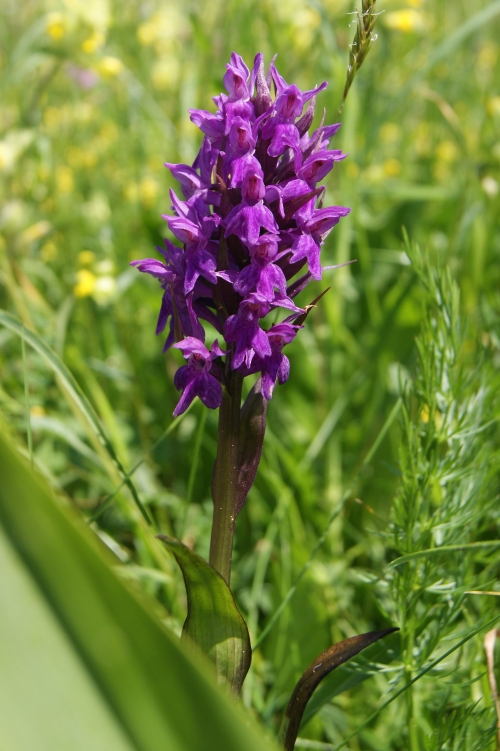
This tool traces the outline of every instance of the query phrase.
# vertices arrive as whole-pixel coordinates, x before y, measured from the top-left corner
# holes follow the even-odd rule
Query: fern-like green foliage
[[[387,570],[385,580],[395,621],[401,625],[403,653],[400,678],[409,682],[452,645],[473,632],[494,613],[495,599],[466,594],[468,589],[490,590],[497,553],[476,543],[497,538],[498,458],[491,440],[497,395],[488,385],[488,366],[471,360],[471,333],[460,311],[460,293],[448,269],[438,268],[416,247],[407,246],[407,252],[420,281],[423,295],[423,321],[417,341],[417,360],[414,379],[403,387],[402,432],[400,452],[401,486],[393,504],[386,544],[395,556],[410,556],[409,560]],[[466,661],[468,665],[482,655],[482,641],[476,636],[414,683],[406,693],[406,717],[401,729],[409,734],[409,749],[490,748],[495,719],[483,701],[477,702],[476,680],[489,695],[482,665],[469,678],[460,666]],[[437,548],[455,546],[437,555]],[[479,734],[474,737],[472,726]]]

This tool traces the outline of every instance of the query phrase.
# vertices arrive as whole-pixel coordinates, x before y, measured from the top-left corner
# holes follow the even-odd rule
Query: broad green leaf
[[[306,706],[313,693],[319,684],[328,674],[367,647],[385,636],[397,630],[393,628],[367,633],[346,639],[332,646],[320,655],[310,664],[297,683],[286,709],[280,733],[280,738],[283,742],[285,751],[293,751],[298,732]]]
[[[176,638],[158,621],[147,601],[139,601],[110,567],[117,562],[71,509],[56,502],[46,485],[32,473],[28,465],[0,435],[0,551],[2,575],[0,581],[0,746],[13,751],[84,751],[166,751],[271,751],[272,745],[239,707],[218,689],[202,661],[197,665]]]
[[[218,678],[229,683],[233,691],[238,694],[250,666],[251,658],[251,648],[247,626],[237,607],[230,589],[221,575],[200,556],[175,539],[160,535],[159,537],[168,547],[175,557],[182,571],[186,587],[188,603],[188,613],[183,629],[183,637],[188,637],[214,662]]]
[[[2,582],[0,586],[0,733],[2,748],[19,750],[32,749],[39,751],[86,751],[91,738],[93,751],[132,751],[136,748],[121,724],[110,710],[108,703],[103,700],[91,676],[82,664],[65,628],[55,616],[22,560],[0,526],[0,568],[2,572]]]

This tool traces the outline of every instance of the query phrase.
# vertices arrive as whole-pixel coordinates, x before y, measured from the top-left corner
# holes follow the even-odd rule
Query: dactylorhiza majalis
[[[181,350],[187,362],[176,373],[174,382],[181,395],[173,416],[181,415],[197,395],[209,409],[220,408],[217,458],[213,478],[214,516],[210,562],[229,581],[234,522],[255,477],[262,449],[267,405],[277,382],[283,384],[289,378],[290,364],[282,349],[294,339],[308,314],[293,301],[311,280],[322,279],[321,246],[331,230],[350,210],[341,206],[323,207],[325,188],[317,184],[347,155],[328,146],[341,124],[321,125],[310,134],[317,96],[328,84],[304,92],[285,81],[272,61],[266,74],[262,53],[257,54],[251,72],[241,57],[233,52],[224,77],[225,92],[213,98],[218,111],[190,110],[191,119],[205,135],[193,165],[166,163],[179,185],[184,200],[171,190],[172,215],[163,215],[179,246],[165,238],[165,248],[158,248],[164,260],[149,258],[131,264],[159,280],[163,294],[156,332],[160,334],[168,327],[164,351],[172,346]],[[223,346],[216,340],[208,350],[203,322],[211,324],[224,340]],[[243,377],[260,374],[242,408],[241,399]],[[276,309],[284,309],[281,322],[265,325],[269,313],[276,320]]]
[[[293,301],[311,280],[322,279],[320,249],[327,235],[350,209],[338,206],[323,207],[325,188],[317,185],[345,155],[339,150],[329,149],[329,141],[341,125],[321,125],[309,135],[315,111],[316,96],[326,85],[304,92],[284,81],[272,60],[266,75],[262,53],[257,55],[251,72],[240,56],[233,52],[223,81],[227,92],[214,97],[217,113],[192,109],[189,116],[205,135],[193,165],[166,163],[180,185],[184,200],[171,191],[173,215],[165,215],[170,230],[182,246],[165,239],[165,248],[158,248],[165,260],[147,259],[132,262],[139,270],[157,278],[164,290],[156,332],[160,335],[169,323],[165,350],[172,346],[181,350],[187,362],[175,373],[174,384],[182,394],[173,415],[182,415],[197,395],[208,408],[219,408],[217,451],[212,477],[213,519],[208,563],[177,540],[159,534],[183,569],[189,609],[182,633],[213,661],[218,678],[237,695],[249,670],[252,652],[248,630],[229,589],[235,521],[254,482],[262,452],[268,404],[277,382],[283,384],[289,377],[290,363],[283,351],[301,329],[314,302],[302,309]],[[323,677],[371,644],[397,629],[390,628],[349,638],[327,649],[306,669],[293,691],[279,733],[285,751],[292,751],[307,702]],[[204,321],[210,323],[225,342],[215,340],[209,350],[205,343]],[[257,376],[242,406],[242,379]],[[268,313],[275,322],[266,325]]]

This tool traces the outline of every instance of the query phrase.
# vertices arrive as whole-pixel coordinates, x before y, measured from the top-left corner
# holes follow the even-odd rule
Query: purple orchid
[[[226,341],[235,345],[232,362],[232,367],[236,369],[245,364],[248,369],[255,354],[261,357],[271,354],[271,348],[265,332],[259,327],[259,319],[266,316],[270,309],[270,304],[266,299],[252,292],[247,298],[240,303],[238,313],[229,317],[226,321],[224,331]]]
[[[188,364],[179,368],[174,377],[174,386],[183,393],[173,413],[176,418],[185,411],[197,395],[208,408],[214,409],[219,407],[222,400],[222,387],[218,380],[210,373],[214,358],[227,354],[218,346],[217,339],[213,344],[210,352],[202,342],[194,337],[188,337],[173,346],[181,350]]]
[[[174,414],[181,414],[197,395],[211,409],[221,404],[223,384],[228,388],[232,374],[260,373],[261,396],[269,401],[276,384],[287,381],[290,363],[282,351],[295,337],[300,327],[292,323],[305,312],[292,301],[312,279],[322,279],[321,247],[330,231],[350,210],[340,206],[322,207],[325,189],[319,184],[346,155],[328,145],[340,126],[322,123],[309,135],[314,116],[317,95],[326,87],[326,82],[305,92],[284,80],[272,62],[266,74],[262,53],[257,55],[251,71],[240,56],[233,52],[223,77],[226,92],[214,97],[216,112],[199,109],[190,110],[190,118],[205,135],[193,165],[168,163],[164,164],[179,183],[184,201],[171,191],[172,212],[164,216],[170,230],[182,247],[166,242],[163,261],[151,258],[133,262],[133,266],[157,279],[164,292],[156,332],[161,333],[170,321],[165,349],[175,343],[189,362],[176,373],[175,386],[183,392]],[[204,344],[204,320],[223,335],[228,345],[226,354],[215,343],[210,353]],[[292,313],[287,320],[266,327],[266,315],[281,307]],[[270,86],[277,92],[273,102]]]
[[[271,349],[271,354],[257,363],[261,376],[261,392],[266,400],[271,400],[277,379],[280,385],[287,381],[290,373],[290,364],[288,358],[282,352],[283,347],[291,342],[295,337],[299,327],[293,325],[288,323],[283,323],[271,327],[267,334]]]
[[[254,245],[258,240],[261,228],[265,228],[270,232],[278,232],[278,226],[270,209],[264,205],[263,201],[266,191],[263,180],[263,176],[260,166],[258,169],[250,167],[244,174],[241,191],[243,202],[233,208],[225,221],[225,232],[226,236],[234,234],[247,246]]]
[[[255,292],[267,301],[271,303],[275,301],[275,287],[278,291],[280,299],[286,297],[286,279],[281,268],[273,262],[278,258],[278,235],[266,234],[260,236],[254,245],[249,248],[251,263],[240,272],[233,288],[244,298],[251,292]],[[281,252],[280,256],[285,255]]]
[[[226,65],[227,71],[224,77],[224,84],[231,100],[245,99],[249,99],[249,91],[246,83],[249,77],[249,70],[241,57],[233,52],[231,56],[230,63]]]

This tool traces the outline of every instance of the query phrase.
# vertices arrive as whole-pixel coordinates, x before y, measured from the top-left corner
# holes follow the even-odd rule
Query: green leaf
[[[367,633],[346,639],[332,646],[316,658],[305,671],[297,683],[287,707],[280,731],[280,738],[283,742],[285,751],[293,751],[298,732],[306,706],[313,693],[319,684],[330,672],[344,663],[367,647],[385,636],[399,629],[390,628],[380,631]]]
[[[198,665],[155,615],[148,601],[139,601],[110,567],[117,561],[69,507],[58,503],[42,480],[34,475],[19,454],[7,443],[4,430],[0,436],[0,568],[0,735],[2,748],[18,751],[147,751],[189,751],[202,748],[206,751],[271,751],[272,745],[244,712],[218,689],[203,663]]]
[[[400,659],[401,653],[401,646],[399,632],[390,635],[381,642],[375,643],[364,649],[358,664],[354,665],[350,663],[340,666],[328,675],[317,689],[308,703],[303,716],[301,725],[305,725],[324,705],[340,694],[363,682],[368,678],[374,675],[379,665],[387,665],[396,660]]]
[[[388,564],[388,568],[394,568],[414,560],[425,559],[443,554],[459,552],[466,552],[486,548],[500,547],[500,540],[492,540],[490,541],[481,541],[456,545],[445,545],[418,551],[399,557]]]
[[[215,664],[218,678],[224,683],[228,682],[234,692],[238,695],[251,663],[251,647],[247,626],[237,607],[230,589],[221,575],[200,556],[175,539],[160,535],[158,537],[166,544],[175,557],[184,577],[188,602],[188,613],[182,632],[183,637],[189,637]]]
[[[241,409],[240,418],[239,461],[238,478],[235,516],[239,513],[246,499],[255,479],[261,457],[266,427],[267,401],[258,390],[259,380],[251,389]]]

